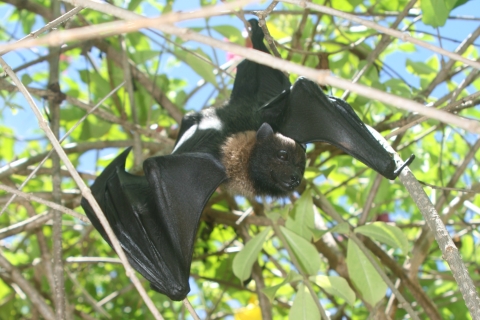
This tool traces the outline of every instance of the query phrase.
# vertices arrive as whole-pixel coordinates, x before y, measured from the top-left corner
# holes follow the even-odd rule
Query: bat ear
[[[267,123],[263,123],[259,129],[258,130],[256,135],[257,141],[261,141],[273,135],[274,133],[272,127]]]

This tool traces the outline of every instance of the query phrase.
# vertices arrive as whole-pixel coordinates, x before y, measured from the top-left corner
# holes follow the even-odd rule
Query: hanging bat
[[[298,79],[293,86],[281,71],[246,60],[239,64],[230,100],[225,106],[188,114],[183,119],[172,155],[148,158],[143,165],[145,176],[136,176],[125,172],[125,162],[130,149],[126,150],[108,165],[91,187],[92,192],[102,209],[133,267],[149,281],[153,289],[168,296],[173,300],[183,300],[190,290],[188,282],[194,242],[201,214],[208,200],[220,184],[224,183],[231,192],[247,196],[264,195],[279,197],[288,195],[301,183],[305,167],[305,153],[304,144],[315,141],[325,141],[338,147],[389,179],[395,179],[403,167],[396,169],[396,164],[392,157],[371,134],[349,105],[345,101],[325,95],[317,84],[304,78]],[[264,34],[255,19],[249,21],[251,25],[253,48],[259,50],[269,52],[263,42]],[[86,200],[82,199],[82,206],[94,226],[111,246],[110,241],[94,212]]]

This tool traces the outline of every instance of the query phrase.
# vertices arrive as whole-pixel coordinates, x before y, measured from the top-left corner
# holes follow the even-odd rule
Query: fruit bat
[[[397,169],[393,158],[372,135],[350,106],[343,100],[325,95],[317,84],[305,78],[300,78],[292,85],[281,71],[246,60],[239,64],[230,100],[225,106],[218,108],[209,108],[185,115],[180,126],[179,133],[172,155],[148,158],[143,165],[145,176],[136,176],[125,172],[125,162],[130,149],[126,150],[108,165],[91,187],[92,193],[98,202],[124,250],[132,266],[149,281],[153,289],[175,300],[184,299],[190,289],[188,282],[194,242],[201,214],[207,202],[219,185],[223,183],[233,192],[247,196],[266,195],[277,197],[288,195],[300,184],[305,168],[305,153],[304,144],[315,141],[325,141],[338,147],[389,179],[395,179],[403,167]],[[254,49],[269,53],[263,42],[264,35],[256,19],[250,21]],[[81,204],[92,223],[106,241],[111,244],[97,217],[86,200],[82,199]]]

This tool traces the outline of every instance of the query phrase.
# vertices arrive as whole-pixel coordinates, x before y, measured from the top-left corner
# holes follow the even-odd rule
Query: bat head
[[[303,177],[306,163],[305,152],[304,148],[293,140],[278,133],[275,133],[269,124],[265,123],[259,128],[256,134],[256,141],[252,149],[250,156],[248,169],[249,175],[254,191],[255,195],[267,195],[277,197],[285,196],[292,192],[300,183]]]

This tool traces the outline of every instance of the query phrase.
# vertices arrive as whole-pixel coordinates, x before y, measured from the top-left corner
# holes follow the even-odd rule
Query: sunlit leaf
[[[213,84],[217,84],[214,72],[215,67],[210,63],[209,64],[210,58],[199,48],[194,50],[190,50],[190,52],[178,48],[175,51],[176,56],[183,61],[199,75],[203,79]]]
[[[318,253],[313,244],[306,240],[302,237],[291,231],[281,226],[280,228],[285,238],[304,272],[310,275],[316,274],[320,266],[320,257]]]
[[[262,290],[267,297],[268,297],[271,302],[273,302],[275,295],[279,288],[280,288],[286,284],[302,280],[302,276],[295,272],[291,271],[284,280],[284,281],[277,285],[263,288]]]
[[[444,25],[451,11],[456,4],[457,0],[423,0],[420,2],[422,11],[422,20],[424,23],[433,27],[440,27]]]
[[[336,276],[332,276],[319,275],[311,278],[316,284],[328,293],[335,297],[339,297],[345,300],[349,304],[353,306],[355,302],[355,298],[356,296],[354,291],[350,287],[348,283],[344,278]]]
[[[244,41],[241,30],[233,26],[229,25],[217,25],[219,26],[215,26],[212,28],[221,34],[231,42],[233,42],[242,45],[244,44]]]
[[[298,287],[298,290],[289,313],[289,320],[313,320],[320,319],[320,314],[315,302],[308,289],[307,289],[302,282]]]
[[[268,234],[271,231],[271,227],[268,227],[251,239],[244,247],[235,257],[233,261],[233,272],[242,282],[250,277],[253,265],[256,260],[257,260],[259,252],[261,251],[263,244]]]
[[[387,224],[383,222],[378,221],[373,223],[355,228],[354,232],[362,234],[367,236],[373,239],[391,246],[402,250],[406,255],[408,252],[408,241],[401,229],[395,226]]]
[[[296,202],[294,208],[294,218],[289,217],[287,220],[286,225],[287,228],[293,231],[307,240],[311,240],[312,234],[311,229],[315,228],[314,227],[314,219],[313,202],[311,194],[308,190],[302,194],[302,195]]]
[[[362,296],[369,304],[374,305],[384,297],[387,289],[387,286],[368,259],[356,244],[350,239],[348,243],[347,260],[347,265],[350,278],[353,282],[358,290],[361,292]]]

